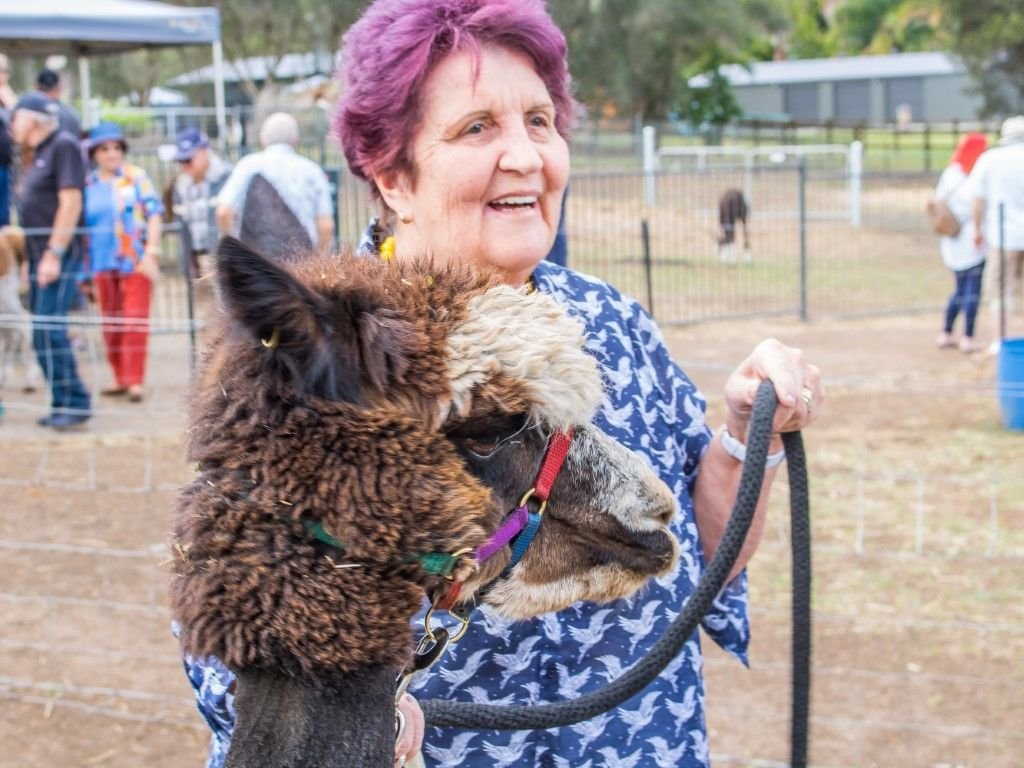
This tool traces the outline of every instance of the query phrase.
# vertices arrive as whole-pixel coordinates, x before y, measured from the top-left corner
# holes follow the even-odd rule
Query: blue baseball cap
[[[191,160],[198,150],[209,146],[209,140],[208,136],[197,128],[193,127],[188,127],[179,132],[176,138],[175,145],[176,150],[173,159],[176,163]]]
[[[15,105],[14,111],[23,110],[56,117],[59,111],[58,104],[51,98],[45,94],[39,91],[30,91],[22,96]]]
[[[127,151],[127,145],[121,127],[115,123],[111,122],[101,122],[89,131],[88,152],[91,155],[99,145],[109,142],[118,142],[121,146],[123,151]]]

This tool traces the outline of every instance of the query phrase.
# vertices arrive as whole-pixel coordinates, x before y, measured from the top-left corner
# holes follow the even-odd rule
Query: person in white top
[[[1009,312],[1021,310],[1022,270],[1024,266],[1024,116],[1015,116],[1003,121],[999,143],[980,157],[969,179],[973,201],[972,217],[975,228],[975,245],[987,247],[990,259],[986,287],[992,309],[996,337],[989,350],[994,353],[998,351],[1002,333],[1001,320],[1003,309]],[[1000,264],[1000,252],[1004,256]]]
[[[958,345],[953,333],[958,314],[963,313],[963,335],[959,342],[959,348],[966,353],[978,352],[982,347],[974,338],[975,322],[979,306],[985,262],[985,248],[975,243],[975,227],[971,216],[973,199],[969,187],[968,178],[979,157],[987,147],[987,138],[979,133],[968,133],[961,138],[947,166],[941,175],[934,193],[934,199],[944,201],[962,227],[956,236],[943,236],[940,241],[940,251],[944,264],[953,272],[955,287],[947,303],[943,331],[938,335],[937,344],[938,348],[952,348]]]
[[[314,162],[297,154],[295,150],[300,138],[298,122],[290,115],[281,112],[269,115],[261,126],[259,137],[264,150],[244,157],[238,162],[219,194],[216,215],[218,229],[223,233],[237,235],[242,213],[250,183],[257,174],[266,179],[302,225],[314,247],[330,244],[334,235],[334,223],[329,183],[325,172]]]

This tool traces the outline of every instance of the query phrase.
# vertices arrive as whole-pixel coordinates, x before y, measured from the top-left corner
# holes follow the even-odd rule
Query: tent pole
[[[93,127],[91,104],[91,78],[89,57],[85,56],[79,56],[78,62],[79,68],[79,76],[81,103],[82,129],[87,130]]]
[[[227,138],[223,56],[222,42],[218,39],[212,43],[213,59],[216,118],[218,130],[217,142],[221,152],[225,151]]]

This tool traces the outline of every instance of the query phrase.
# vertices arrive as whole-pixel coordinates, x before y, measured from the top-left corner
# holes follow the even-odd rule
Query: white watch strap
[[[731,434],[726,425],[724,425],[720,428],[721,442],[722,446],[727,453],[741,463],[746,462],[747,446]],[[786,459],[785,449],[778,452],[767,456],[765,467],[770,468],[776,467]]]

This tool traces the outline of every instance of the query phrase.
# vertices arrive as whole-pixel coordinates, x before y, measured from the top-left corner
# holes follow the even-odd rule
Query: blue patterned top
[[[480,607],[466,635],[448,651],[436,670],[413,682],[409,689],[420,700],[437,698],[504,704],[536,704],[572,698],[600,688],[641,658],[677,615],[704,568],[691,497],[699,461],[712,437],[704,419],[705,401],[688,378],[671,359],[659,329],[642,307],[603,282],[544,261],[533,272],[538,289],[553,296],[586,324],[587,348],[601,364],[606,378],[606,399],[594,422],[606,433],[644,457],[674,492],[680,508],[671,526],[682,546],[679,567],[671,574],[652,582],[639,596],[605,605],[584,603],[525,622],[507,622],[486,607]],[[709,764],[699,637],[696,632],[683,651],[650,686],[615,711],[576,725],[544,731],[466,731],[428,727],[423,752],[427,766],[467,766],[485,768],[637,767],[701,768]],[[221,768],[227,752],[233,720],[233,698],[227,688],[232,676],[217,661],[185,662],[202,713],[214,731],[207,768]],[[702,626],[711,639],[745,663],[749,636],[745,571],[725,589]]]

